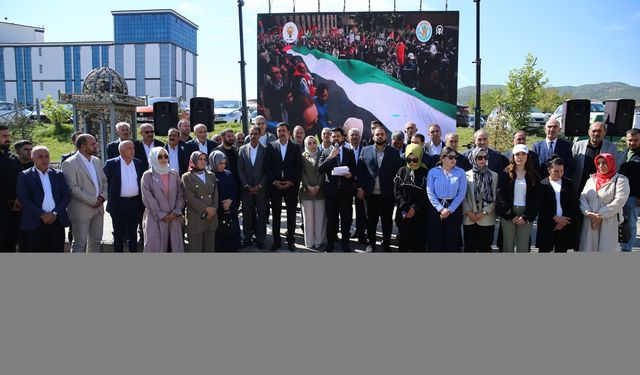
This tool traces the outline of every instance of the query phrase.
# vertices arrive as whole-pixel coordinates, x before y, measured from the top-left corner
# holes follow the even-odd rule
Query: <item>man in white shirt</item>
[[[355,231],[351,237],[353,238],[357,237],[359,242],[366,245],[368,243],[366,233],[366,213],[363,199],[357,199],[356,191],[354,189],[355,209],[356,214],[355,225]],[[354,153],[356,165],[356,169],[357,171],[360,155],[363,147],[361,143],[362,139],[360,129],[353,128],[348,131],[347,141],[348,140],[349,147]],[[354,174],[354,183],[357,183],[357,174]]]
[[[204,153],[208,156],[218,145],[218,143],[214,141],[207,138],[207,129],[206,125],[202,124],[198,124],[194,126],[194,131],[196,138],[186,143],[185,148],[189,157],[195,151],[199,151]]]

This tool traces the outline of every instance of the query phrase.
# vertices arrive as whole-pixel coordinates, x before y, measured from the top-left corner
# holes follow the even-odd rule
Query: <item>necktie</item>
[[[550,141],[552,142],[549,142],[549,146],[548,149],[550,157],[552,154],[553,156],[554,148],[553,150],[553,145],[554,141]]]

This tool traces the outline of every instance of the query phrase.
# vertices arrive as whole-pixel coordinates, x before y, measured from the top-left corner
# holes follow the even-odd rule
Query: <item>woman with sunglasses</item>
[[[563,159],[554,154],[547,160],[548,177],[541,181],[541,201],[537,224],[536,246],[540,253],[557,252],[565,252],[569,249],[575,249],[577,236],[576,223],[578,212],[578,198],[571,181],[564,176],[565,164]]]
[[[447,146],[442,149],[437,166],[430,170],[427,177],[427,193],[430,203],[427,216],[429,252],[460,252],[461,242],[462,210],[461,206],[466,194],[467,182],[464,170],[456,166],[456,161],[458,154],[453,148]]]
[[[589,252],[616,252],[621,250],[618,241],[618,227],[622,220],[622,211],[630,192],[629,180],[624,176],[616,173],[616,165],[614,156],[608,153],[601,153],[595,157],[596,173],[591,175],[585,185],[580,197],[580,209],[584,216],[580,238],[580,251]]]
[[[426,194],[426,178],[428,170],[422,161],[423,149],[419,144],[408,144],[405,150],[405,158],[407,165],[400,168],[394,180],[394,192],[397,206],[396,215],[396,222],[398,229],[399,252],[424,252],[425,242],[424,230],[426,221],[427,195]]]
[[[503,236],[502,252],[514,252],[514,248],[519,252],[529,252],[532,227],[540,206],[540,182],[531,160],[528,156],[528,147],[523,144],[518,144],[513,147],[510,163],[499,176],[497,195],[497,214],[502,218],[500,223]]]
[[[495,223],[495,209],[498,180],[498,174],[488,168],[488,150],[484,148],[472,148],[470,155],[472,169],[466,172],[467,184],[466,198],[463,204],[464,246],[464,252],[491,252],[494,237]]]
[[[141,181],[142,200],[146,209],[143,218],[144,244],[144,252],[184,252],[184,244],[181,221],[182,213],[185,203],[183,195],[183,186],[178,172],[169,168],[169,155],[163,147],[155,147],[150,150],[149,158],[150,169],[144,172]]]
[[[215,175],[207,169],[207,155],[199,151],[193,151],[190,157],[188,171],[182,177],[186,207],[186,232],[188,241],[187,252],[215,252],[215,236],[218,225],[218,218],[217,214],[218,202],[218,192]]]

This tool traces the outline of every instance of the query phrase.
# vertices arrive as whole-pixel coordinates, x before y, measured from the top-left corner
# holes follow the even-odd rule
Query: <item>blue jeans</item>
[[[631,251],[636,239],[637,232],[637,228],[638,208],[636,204],[638,197],[630,195],[623,209],[623,213],[628,219],[630,226],[631,238],[629,242],[621,244],[621,251]]]

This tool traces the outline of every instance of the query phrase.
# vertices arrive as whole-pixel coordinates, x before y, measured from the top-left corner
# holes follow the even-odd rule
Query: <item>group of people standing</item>
[[[635,239],[636,210],[640,173],[640,132],[633,128],[626,133],[627,149],[619,154],[614,144],[604,139],[607,126],[598,122],[591,124],[588,139],[571,144],[558,138],[559,123],[552,119],[545,126],[546,139],[526,147],[526,132],[514,133],[513,149],[504,154],[488,147],[488,134],[481,129],[474,134],[474,147],[461,154],[456,133],[447,134],[443,141],[439,125],[429,126],[429,143],[412,122],[406,124],[404,133],[394,134],[392,142],[387,142],[387,129],[377,121],[371,122],[371,138],[363,141],[360,130],[351,127],[346,135],[341,127],[323,130],[320,138],[305,136],[303,128],[291,132],[287,123],[278,123],[275,136],[266,131],[266,118],[258,116],[241,148],[235,145],[236,137],[230,129],[222,132],[222,145],[208,139],[205,125],[194,126],[195,139],[189,139],[189,124],[170,129],[167,145],[155,139],[153,125],[142,124],[140,142],[128,140],[131,130],[127,123],[117,124],[118,139],[107,146],[110,158],[104,164],[95,155],[98,143],[91,134],[74,133],[76,151],[64,156],[61,171],[49,168],[49,150],[44,146],[31,147],[31,159],[34,165],[21,171],[18,157],[8,152],[8,129],[0,127],[0,170],[3,203],[1,216],[3,228],[8,227],[12,212],[20,212],[19,221],[24,241],[21,251],[63,251],[66,226],[72,226],[71,252],[100,252],[105,203],[113,223],[115,252],[137,252],[139,236],[145,252],[233,252],[252,244],[264,251],[270,211],[273,240],[269,250],[282,248],[281,213],[285,201],[287,250],[295,251],[296,207],[301,204],[305,248],[332,253],[338,243],[343,252],[351,252],[351,238],[356,238],[370,252],[389,252],[395,218],[399,252],[492,252],[496,222],[499,226],[497,246],[501,252],[530,252],[533,223],[537,221],[535,244],[540,252],[593,251],[618,251],[618,226],[625,217],[631,226],[631,238],[621,249],[629,252]],[[3,230],[2,240],[3,251],[11,251],[10,234]],[[379,221],[383,230],[380,243],[376,233]],[[351,232],[355,206],[355,234]]]

